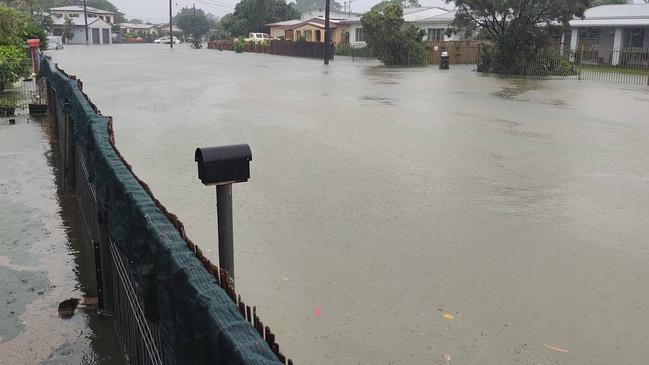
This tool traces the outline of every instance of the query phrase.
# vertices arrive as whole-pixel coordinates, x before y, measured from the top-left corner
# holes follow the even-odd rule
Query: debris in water
[[[445,319],[449,320],[453,320],[455,318],[453,314],[447,313],[445,313],[441,316]]]
[[[68,319],[72,317],[74,314],[75,310],[79,303],[79,299],[75,298],[70,298],[60,303],[58,309],[58,313],[60,317],[64,319]]]
[[[282,281],[287,281],[290,279],[288,277],[284,277],[283,279],[282,277]]]
[[[559,352],[563,353],[567,353],[568,351],[569,350],[553,346],[546,344],[543,345],[549,349]]]
[[[319,307],[315,307],[313,310],[313,316],[315,317],[319,317],[321,313],[321,311]]]

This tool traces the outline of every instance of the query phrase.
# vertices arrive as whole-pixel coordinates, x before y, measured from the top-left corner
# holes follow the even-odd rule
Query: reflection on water
[[[58,162],[57,144],[50,142],[48,121],[35,120],[25,116],[17,116],[15,126],[0,122],[0,226],[2,230],[0,241],[0,298],[4,302],[0,309],[0,352],[3,364],[118,364],[124,363],[115,334],[112,320],[99,317],[92,306],[83,305],[61,317],[58,311],[59,303],[70,298],[77,300],[97,296],[94,281],[94,263],[83,223],[76,211],[76,202],[70,191],[62,186]]]
[[[55,54],[55,61],[84,80],[84,89],[103,110],[114,117],[117,143],[122,153],[165,205],[183,220],[189,234],[211,258],[216,258],[215,193],[198,182],[193,157],[194,147],[249,142],[253,151],[250,182],[233,186],[237,286],[248,302],[256,304],[265,323],[272,327],[284,351],[299,364],[391,363],[462,364],[638,364],[645,363],[649,268],[647,209],[649,205],[649,156],[646,89],[572,80],[525,80],[476,75],[473,67],[390,68],[338,58],[325,70],[320,60],[204,50],[168,49],[147,44],[106,47],[69,47]]]

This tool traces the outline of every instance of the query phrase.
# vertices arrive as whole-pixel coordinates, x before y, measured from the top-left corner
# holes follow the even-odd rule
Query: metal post
[[[234,284],[234,263],[233,240],[233,228],[232,205],[232,184],[226,184],[224,185],[217,185],[216,189],[217,195],[217,208],[218,230],[218,240],[219,264],[221,268],[228,272],[232,280],[232,284]]]
[[[169,0],[169,24],[170,42],[170,48],[173,48],[173,44],[174,42],[173,38],[172,25],[172,0]]]
[[[87,16],[87,11],[86,0],[83,1],[84,11],[85,29],[86,45],[90,44],[89,43],[89,34]]]
[[[324,49],[324,64],[327,65],[329,64],[329,54],[330,32],[330,0],[326,0],[325,11],[325,26]]]

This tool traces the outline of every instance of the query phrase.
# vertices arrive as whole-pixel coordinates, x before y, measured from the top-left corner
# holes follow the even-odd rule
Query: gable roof
[[[649,4],[624,4],[622,5],[605,5],[587,9],[584,15],[584,19],[575,19],[570,21],[570,25],[574,27],[599,26],[644,26],[649,25]]]
[[[83,6],[71,5],[73,6],[67,6],[52,8],[50,8],[50,11],[76,11],[83,12],[84,10]],[[113,12],[104,10],[91,7],[87,6],[86,8],[88,12],[90,12],[100,14],[116,14]]]

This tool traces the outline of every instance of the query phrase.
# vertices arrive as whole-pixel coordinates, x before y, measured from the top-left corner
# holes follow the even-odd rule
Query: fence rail
[[[618,49],[604,52],[597,49],[583,47],[573,52],[568,52],[553,48],[535,50],[535,54],[518,57],[498,58],[484,48],[478,66],[478,72],[492,72],[503,74],[526,77],[555,78],[586,80],[615,83],[624,83],[640,85],[649,85],[649,49]]]
[[[65,182],[73,187],[87,227],[94,254],[100,313],[114,315],[120,340],[129,363],[138,365],[231,363],[244,364],[291,364],[280,351],[273,332],[260,321],[255,308],[245,304],[235,292],[226,273],[208,260],[197,246],[186,237],[182,223],[153,197],[146,185],[134,175],[115,147],[110,118],[104,117],[83,92],[83,84],[56,67],[49,58],[43,58],[41,76],[45,80],[49,120],[60,147]]]
[[[426,46],[429,53],[428,62],[430,64],[439,64],[440,62],[442,52],[447,52],[449,57],[449,64],[476,64],[479,62],[481,42],[473,41],[428,41]]]

